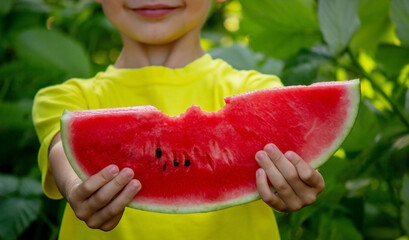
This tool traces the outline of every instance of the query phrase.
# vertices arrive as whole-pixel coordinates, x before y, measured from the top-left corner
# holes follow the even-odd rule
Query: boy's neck
[[[114,65],[117,68],[140,68],[148,66],[163,66],[171,68],[181,68],[204,55],[205,53],[200,44],[200,39],[197,34],[188,34],[179,39],[165,44],[147,44],[136,41],[126,36],[122,36],[124,45],[120,55]]]

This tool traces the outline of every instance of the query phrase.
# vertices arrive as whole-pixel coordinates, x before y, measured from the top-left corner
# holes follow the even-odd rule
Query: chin
[[[159,45],[170,44],[181,38],[182,34],[181,36],[177,35],[179,36],[152,36],[150,37],[144,36],[144,38],[134,39],[137,41],[145,44],[154,45]]]

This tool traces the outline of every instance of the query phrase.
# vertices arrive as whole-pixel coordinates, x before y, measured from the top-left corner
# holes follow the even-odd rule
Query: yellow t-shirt
[[[121,107],[144,105],[152,105],[169,115],[178,115],[182,113],[193,104],[200,106],[204,111],[216,111],[225,105],[223,97],[257,89],[278,87],[282,84],[276,76],[264,75],[254,71],[237,71],[221,59],[212,59],[210,55],[206,54],[182,68],[172,69],[160,66],[151,66],[138,69],[118,69],[111,66],[104,72],[100,72],[92,79],[71,79],[62,84],[48,87],[40,90],[35,97],[33,109],[33,120],[41,144],[38,161],[42,174],[43,189],[47,196],[56,199],[61,198],[48,164],[48,148],[53,138],[60,130],[59,120],[64,109],[75,110]],[[85,223],[77,219],[74,213],[67,203],[60,231],[60,239],[78,240],[107,239],[203,239],[207,240],[212,239],[280,239],[273,212],[262,200],[251,203],[214,212],[207,213],[174,215],[148,212],[127,208],[118,226],[110,232],[105,232],[88,228]]]

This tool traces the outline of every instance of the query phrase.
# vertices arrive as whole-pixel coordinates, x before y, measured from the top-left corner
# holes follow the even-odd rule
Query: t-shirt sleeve
[[[64,110],[67,109],[73,111],[87,109],[87,105],[81,88],[76,85],[74,81],[69,81],[63,84],[48,87],[40,90],[35,96],[33,106],[33,121],[36,132],[40,142],[40,147],[38,155],[38,162],[42,177],[42,183],[43,189],[46,195],[51,198],[56,199],[63,198],[57,187],[49,165],[48,157],[49,147],[54,137],[60,130],[60,118]]]
[[[254,71],[245,71],[241,74],[246,74],[245,81],[242,85],[242,89],[239,91],[244,92],[258,90],[262,89],[273,88],[282,87],[283,85],[281,81],[278,77],[274,75],[262,74],[258,72]]]

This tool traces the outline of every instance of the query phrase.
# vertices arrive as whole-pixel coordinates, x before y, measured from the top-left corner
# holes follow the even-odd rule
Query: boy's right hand
[[[73,184],[71,188],[67,189],[67,200],[78,218],[86,223],[88,227],[95,229],[100,229],[104,231],[111,231],[119,222],[127,205],[128,205],[141,188],[141,185],[139,181],[133,178],[134,174],[132,170],[128,168],[124,168],[119,172],[118,166],[110,165],[83,182],[79,179],[75,182]]]
[[[89,178],[85,181],[81,180],[74,171],[68,161],[64,152],[60,134],[56,134],[50,146],[49,155],[49,160],[54,179],[61,193],[68,202],[78,218],[86,223],[88,227],[105,231],[109,231],[117,226],[122,216],[126,206],[129,204],[142,187],[138,180],[133,179],[134,173],[130,168],[125,168],[120,171],[117,166],[113,165],[108,166]]]

